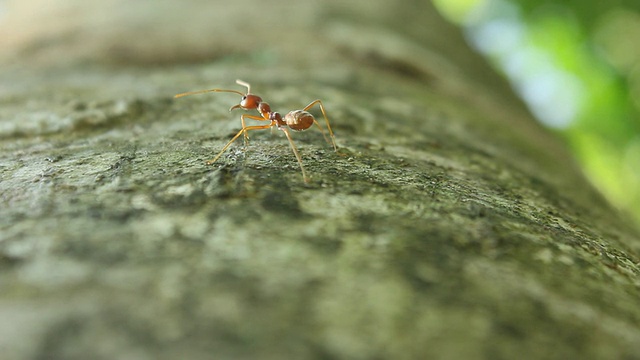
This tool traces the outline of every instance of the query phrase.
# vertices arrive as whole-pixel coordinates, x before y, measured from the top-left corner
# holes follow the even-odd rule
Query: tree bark
[[[0,349],[3,359],[97,359],[470,358],[637,358],[640,353],[640,245],[638,231],[590,187],[557,137],[540,127],[502,79],[466,45],[458,29],[444,22],[427,1],[233,1],[84,2],[65,0],[35,13],[31,7],[51,2],[11,2],[0,28],[2,55],[0,75],[0,199]],[[172,99],[178,92],[214,88],[244,90],[234,79],[251,82],[251,90],[284,114],[321,98],[337,138],[337,153],[315,129],[292,135],[311,180],[305,183],[286,139],[280,131],[251,131],[247,147],[239,139],[214,165],[205,165],[240,128],[240,110],[227,111],[241,99],[237,94],[215,93]],[[318,107],[311,110],[324,126]]]

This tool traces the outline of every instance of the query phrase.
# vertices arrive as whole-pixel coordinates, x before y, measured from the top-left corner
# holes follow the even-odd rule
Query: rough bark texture
[[[427,1],[200,1],[35,1],[10,3],[0,28],[3,65],[0,69],[0,350],[3,359],[113,359],[490,358],[640,358],[640,244],[638,233],[590,188],[557,138],[540,128],[498,75],[467,48],[458,30],[442,21]],[[204,165],[240,127],[239,111],[227,112],[240,96],[216,93],[172,100],[176,92],[216,87],[244,90],[233,82],[237,77],[253,84],[252,91],[283,112],[302,107],[318,97],[324,101],[340,147],[335,153],[316,130],[293,134],[312,181],[306,185],[282,132],[255,131],[246,150],[240,140],[213,166]],[[29,7],[42,4],[40,14]]]

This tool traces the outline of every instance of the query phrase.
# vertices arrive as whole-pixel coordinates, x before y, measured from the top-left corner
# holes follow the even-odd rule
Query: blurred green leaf
[[[506,74],[540,120],[558,129],[568,141],[592,182],[615,204],[633,214],[640,220],[640,0],[622,0],[613,1],[577,0],[550,1],[544,0],[509,0],[457,1],[436,1],[441,8],[458,8],[456,21],[471,29],[469,33],[472,40]],[[502,31],[492,31],[491,27],[502,27]],[[516,29],[519,36],[512,36]]]

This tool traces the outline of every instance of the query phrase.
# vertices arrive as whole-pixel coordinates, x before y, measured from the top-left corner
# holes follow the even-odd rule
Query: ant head
[[[260,104],[262,103],[262,99],[258,96],[251,94],[247,94],[243,96],[240,102],[240,103],[230,108],[230,111],[237,108],[241,108],[246,110],[257,109]]]

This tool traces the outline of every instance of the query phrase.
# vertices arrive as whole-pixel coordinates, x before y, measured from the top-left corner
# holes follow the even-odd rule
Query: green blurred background
[[[593,184],[618,207],[630,213],[640,225],[640,0],[564,0],[560,1],[538,0],[433,0],[440,11],[451,20],[463,26],[470,42],[490,59],[497,68],[505,74],[539,120],[565,138]]]

